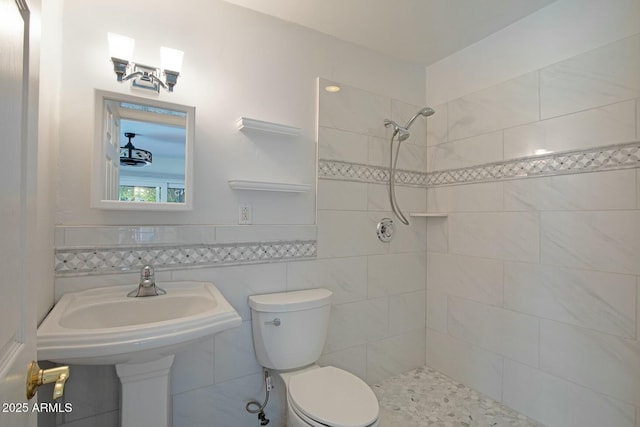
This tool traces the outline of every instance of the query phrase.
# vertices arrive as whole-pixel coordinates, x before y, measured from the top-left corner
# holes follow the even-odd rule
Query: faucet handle
[[[141,276],[141,281],[144,280],[153,280],[154,276],[154,268],[150,265],[146,265],[141,269],[140,278]]]

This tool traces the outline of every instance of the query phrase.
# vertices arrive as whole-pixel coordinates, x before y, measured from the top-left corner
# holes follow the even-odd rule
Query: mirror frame
[[[194,192],[193,171],[195,136],[195,107],[176,104],[158,100],[145,98],[114,92],[95,89],[95,105],[94,128],[91,194],[91,207],[99,209],[139,211],[188,211],[193,209],[193,198]],[[105,175],[104,156],[102,139],[104,122],[103,118],[105,101],[112,100],[139,104],[178,111],[186,113],[185,166],[185,203],[151,202],[130,202],[115,200],[103,200],[103,185],[102,180]]]

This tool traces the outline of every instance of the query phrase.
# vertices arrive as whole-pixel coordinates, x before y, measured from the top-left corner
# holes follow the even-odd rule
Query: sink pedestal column
[[[170,369],[174,359],[174,354],[151,362],[116,364],[116,371],[121,383],[121,426],[150,427],[170,427],[172,423],[171,416],[172,412],[169,385]]]

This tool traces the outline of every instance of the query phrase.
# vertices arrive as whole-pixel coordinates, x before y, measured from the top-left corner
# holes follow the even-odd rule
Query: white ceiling
[[[276,17],[397,58],[412,63],[429,65],[484,38],[555,1],[551,0],[225,0],[225,1]]]

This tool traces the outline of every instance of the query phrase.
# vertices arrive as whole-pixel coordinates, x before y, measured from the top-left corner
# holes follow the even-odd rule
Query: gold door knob
[[[62,397],[64,392],[64,386],[69,376],[69,366],[63,366],[45,370],[40,368],[37,362],[33,361],[29,364],[27,375],[26,394],[28,400],[34,397],[37,389],[41,384],[55,383],[53,391],[53,400]]]

